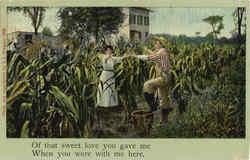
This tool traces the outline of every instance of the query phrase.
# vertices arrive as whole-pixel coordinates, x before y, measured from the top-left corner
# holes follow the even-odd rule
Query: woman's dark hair
[[[106,51],[109,47],[109,49],[113,50],[113,47],[111,45],[107,45],[104,47],[104,51]]]

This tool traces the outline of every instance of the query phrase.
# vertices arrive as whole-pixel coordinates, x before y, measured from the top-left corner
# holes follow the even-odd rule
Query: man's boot
[[[173,111],[173,108],[171,107],[167,108],[165,108],[161,109],[161,120],[160,124],[164,124],[168,123],[168,121],[169,113]]]
[[[153,92],[152,94],[145,92],[144,93],[144,97],[148,104],[150,108],[149,112],[153,112],[157,110],[157,104],[155,100]]]

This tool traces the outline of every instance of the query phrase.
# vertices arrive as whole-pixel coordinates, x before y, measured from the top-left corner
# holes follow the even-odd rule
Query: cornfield
[[[38,42],[32,46],[25,55],[17,53],[8,54],[7,89],[7,137],[33,137],[37,138],[46,137],[88,137],[91,126],[95,123],[96,101],[96,95],[98,91],[99,78],[101,71],[101,67],[97,55],[97,51],[90,48],[83,50],[79,47],[69,49],[55,56],[52,49],[46,43]],[[155,128],[149,137],[198,137],[233,138],[245,136],[245,45],[216,45],[205,43],[198,45],[179,43],[171,40],[166,46],[170,53],[171,57],[171,79],[169,83],[171,102],[178,104],[178,111],[180,115],[184,115],[184,118],[168,125],[164,128]],[[150,64],[130,57],[116,66],[115,75],[117,89],[121,103],[126,111],[127,115],[124,123],[128,123],[130,117],[130,113],[137,108],[136,97],[143,97],[142,94],[143,83],[147,80],[155,77],[154,64]],[[136,46],[120,43],[115,46],[114,53],[115,56],[121,56],[133,50],[138,54],[145,54],[142,48],[146,46],[151,49],[155,48],[153,39],[145,44]]]

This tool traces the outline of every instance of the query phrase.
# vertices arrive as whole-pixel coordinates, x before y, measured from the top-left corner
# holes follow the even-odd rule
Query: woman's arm
[[[115,65],[117,63],[121,63],[124,58],[122,57],[112,57],[114,61]]]
[[[137,58],[144,61],[147,61],[149,57],[148,55],[136,55],[133,51],[129,56]]]
[[[144,61],[148,61],[149,57],[148,55],[135,55],[132,57],[135,57],[139,59]]]

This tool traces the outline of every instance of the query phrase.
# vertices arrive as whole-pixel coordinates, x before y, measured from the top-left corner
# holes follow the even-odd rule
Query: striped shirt
[[[156,64],[159,68],[161,71],[162,72],[169,73],[170,67],[170,59],[169,54],[166,49],[162,48],[163,49],[160,49],[157,53],[148,55],[136,55],[137,58],[143,60],[143,61],[147,61],[156,63]]]

